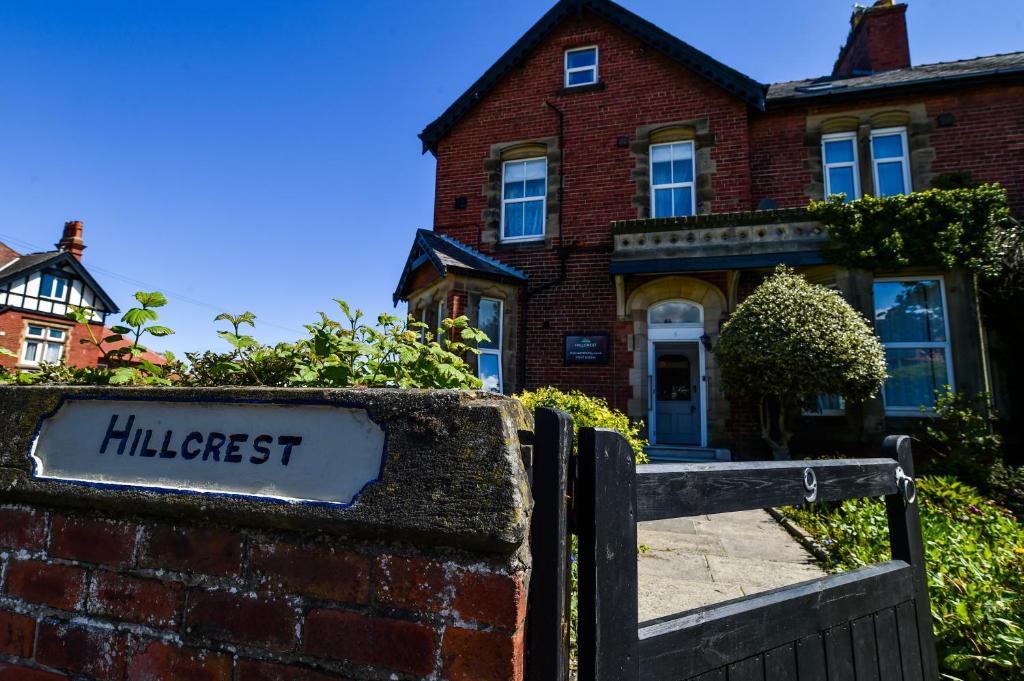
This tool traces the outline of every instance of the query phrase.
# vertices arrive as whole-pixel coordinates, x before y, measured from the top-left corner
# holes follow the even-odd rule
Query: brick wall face
[[[526,595],[522,575],[495,566],[442,559],[382,545],[339,546],[322,538],[284,533],[169,524],[164,521],[75,514],[26,506],[0,505],[0,681],[129,680],[249,681],[436,678],[457,681],[521,680]]]
[[[65,363],[75,366],[94,366],[102,356],[93,346],[82,344],[80,339],[89,338],[89,330],[85,325],[73,323],[66,319],[33,314],[12,309],[0,314],[0,346],[17,354],[19,357],[9,357],[0,355],[0,366],[12,368],[19,363],[25,338],[26,324],[37,322],[47,326],[63,328],[69,331],[69,336],[65,344]],[[102,327],[94,324],[93,331],[98,337],[102,332]]]

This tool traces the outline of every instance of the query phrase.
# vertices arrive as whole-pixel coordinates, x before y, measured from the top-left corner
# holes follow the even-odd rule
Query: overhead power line
[[[169,289],[159,285],[130,277],[95,265],[90,265],[88,269],[92,272],[98,273],[121,282],[149,290],[159,291],[170,299],[210,310],[219,313],[229,311],[229,306],[215,305]],[[11,235],[0,233],[0,237],[4,242],[35,251],[46,251],[46,248]],[[299,329],[271,322],[258,318],[259,325],[273,328],[294,333],[302,333]]]

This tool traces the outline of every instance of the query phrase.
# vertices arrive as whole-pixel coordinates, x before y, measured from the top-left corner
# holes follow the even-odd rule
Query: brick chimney
[[[56,247],[61,251],[69,252],[76,260],[81,261],[83,252],[86,247],[83,238],[83,223],[77,220],[65,222],[63,235]]]
[[[851,19],[851,28],[846,43],[841,49],[832,72],[832,76],[850,76],[910,67],[910,56],[905,14],[908,5],[902,3],[894,4],[893,0],[877,0],[871,7],[856,6]]]

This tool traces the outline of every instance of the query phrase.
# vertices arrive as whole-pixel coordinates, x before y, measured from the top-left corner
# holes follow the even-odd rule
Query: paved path
[[[824,574],[805,550],[763,510],[645,522],[638,525],[639,544],[650,547],[638,557],[639,585],[639,621],[643,621],[750,594],[815,578]]]

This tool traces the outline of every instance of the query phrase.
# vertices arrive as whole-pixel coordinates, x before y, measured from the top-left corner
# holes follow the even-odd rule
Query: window
[[[547,162],[543,157],[518,161],[508,161],[503,164],[502,241],[533,240],[543,237],[545,229]]]
[[[686,216],[695,214],[694,172],[694,145],[692,141],[652,145],[650,149],[651,171],[652,216],[656,218],[663,217]]]
[[[875,189],[877,197],[883,197],[910,193],[911,187],[907,151],[908,147],[905,128],[887,128],[872,131],[871,136],[872,165]]]
[[[669,326],[691,325],[701,326],[703,322],[701,307],[694,303],[683,301],[667,301],[650,306],[648,313],[650,325]]]
[[[597,46],[593,46],[565,51],[565,73],[564,84],[566,88],[597,83],[598,78],[598,50]]]
[[[447,318],[446,307],[446,303],[444,298],[437,303],[437,337],[439,341],[443,335],[443,321]]]
[[[61,361],[63,354],[63,349],[66,338],[66,331],[62,329],[32,324],[28,324],[21,358],[25,364],[38,365],[42,363],[50,363],[55,364]]]
[[[822,150],[824,166],[825,193],[826,197],[837,194],[845,194],[847,203],[860,197],[856,141],[856,133],[851,132],[822,135]]]
[[[64,299],[67,281],[66,279],[49,274],[42,274],[40,282],[40,297],[60,300]]]
[[[919,415],[922,406],[929,408],[934,407],[934,392],[953,383],[946,307],[942,278],[921,278],[920,279],[876,280],[874,290],[876,332],[884,344],[889,377],[883,389],[883,397],[887,413],[896,414]]]
[[[480,343],[478,348],[481,353],[478,357],[478,376],[483,382],[483,390],[499,393],[503,391],[501,360],[502,314],[502,302],[498,300],[483,298],[479,302],[478,328],[488,335],[490,340]]]

